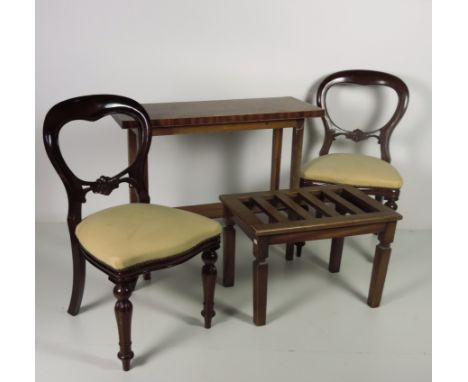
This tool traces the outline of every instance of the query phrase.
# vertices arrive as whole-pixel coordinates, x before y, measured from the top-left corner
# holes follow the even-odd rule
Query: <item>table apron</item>
[[[285,120],[262,122],[250,122],[232,123],[208,125],[190,126],[174,126],[158,127],[152,126],[152,136],[158,136],[170,135],[191,134],[218,132],[228,132],[252,130],[269,129],[292,128],[297,127],[302,123],[303,119],[294,119],[290,120]]]
[[[272,235],[262,236],[261,240],[269,244],[280,244],[292,242],[308,241],[312,240],[327,239],[374,233],[384,232],[388,223],[373,223],[375,224],[370,224],[348,227],[343,227],[326,229],[322,229],[314,231],[299,232],[293,233],[287,233]]]

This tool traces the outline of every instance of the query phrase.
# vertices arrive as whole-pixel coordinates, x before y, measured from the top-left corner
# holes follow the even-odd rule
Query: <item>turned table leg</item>
[[[380,306],[385,281],[386,275],[391,253],[391,249],[390,244],[393,242],[396,225],[396,223],[388,223],[385,231],[379,234],[379,242],[376,247],[374,259],[368,298],[367,302],[370,307],[376,307]]]
[[[226,220],[226,224],[223,228],[223,287],[231,287],[234,285],[235,271],[235,241],[236,233],[233,222]]]

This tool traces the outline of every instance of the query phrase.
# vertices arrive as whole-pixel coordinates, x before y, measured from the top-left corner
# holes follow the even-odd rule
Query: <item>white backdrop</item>
[[[96,93],[114,93],[132,97],[141,103],[282,96],[288,95],[311,101],[318,81],[328,73],[345,69],[372,69],[390,72],[402,78],[411,90],[408,111],[393,135],[391,144],[392,162],[400,171],[405,181],[398,209],[405,217],[399,226],[409,229],[431,228],[431,0],[395,0],[386,2],[371,0],[308,0],[243,0],[231,1],[209,0],[188,1],[176,0],[118,0],[66,2],[59,0],[36,0],[36,220],[41,221],[65,221],[67,204],[64,189],[45,154],[41,136],[43,119],[48,109],[57,102],[74,96]],[[269,184],[271,145],[271,130],[240,133],[155,137],[150,154],[150,192],[153,203],[176,205],[216,201],[218,194],[266,189]],[[110,175],[126,165],[125,135],[109,117],[97,123],[99,128],[90,129],[87,123],[73,123],[65,128],[61,142],[65,157],[80,176],[93,180],[103,174]],[[376,108],[385,116],[392,101],[386,94],[373,103],[370,95],[359,89],[346,91],[344,97],[334,97],[346,109],[338,115],[339,122],[350,122],[352,128],[367,125],[375,116],[365,117],[364,108]],[[308,123],[304,145],[304,161],[317,157],[323,135],[320,122]],[[127,200],[127,190],[122,186],[111,198],[92,196],[84,213]],[[378,146],[371,140],[356,146],[350,141],[339,143],[335,149],[378,154]],[[284,134],[282,173],[282,186],[286,188],[290,158],[290,130]]]

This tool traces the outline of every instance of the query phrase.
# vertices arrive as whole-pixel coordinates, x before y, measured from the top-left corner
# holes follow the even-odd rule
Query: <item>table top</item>
[[[260,98],[188,102],[160,103],[142,104],[148,113],[154,128],[184,126],[198,126],[214,124],[261,122],[302,119],[309,117],[319,117],[324,115],[323,109],[292,97],[272,97],[268,98]],[[128,116],[119,115],[113,117],[122,128],[132,128],[137,127],[137,123]]]
[[[255,236],[262,236],[318,230],[369,224],[392,222],[402,219],[401,215],[355,188],[350,186],[340,186],[327,185],[299,188],[301,189],[258,192],[227,195],[221,195],[220,199],[232,217],[242,228]]]

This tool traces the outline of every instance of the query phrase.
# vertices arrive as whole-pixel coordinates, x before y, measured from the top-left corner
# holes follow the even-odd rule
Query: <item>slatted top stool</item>
[[[397,221],[403,217],[390,208],[371,198],[354,187],[348,186],[318,186],[289,190],[271,191],[219,196],[224,208],[225,226],[223,230],[224,252],[223,286],[234,286],[235,248],[235,233],[234,224],[238,225],[253,242],[253,297],[254,323],[259,326],[266,324],[266,305],[268,266],[268,249],[270,244],[294,243],[320,239],[332,239],[329,271],[339,272],[344,237],[372,233],[378,234],[379,242],[376,247],[368,299],[368,306],[375,307],[380,305],[386,273],[391,252],[390,244],[393,242]]]

